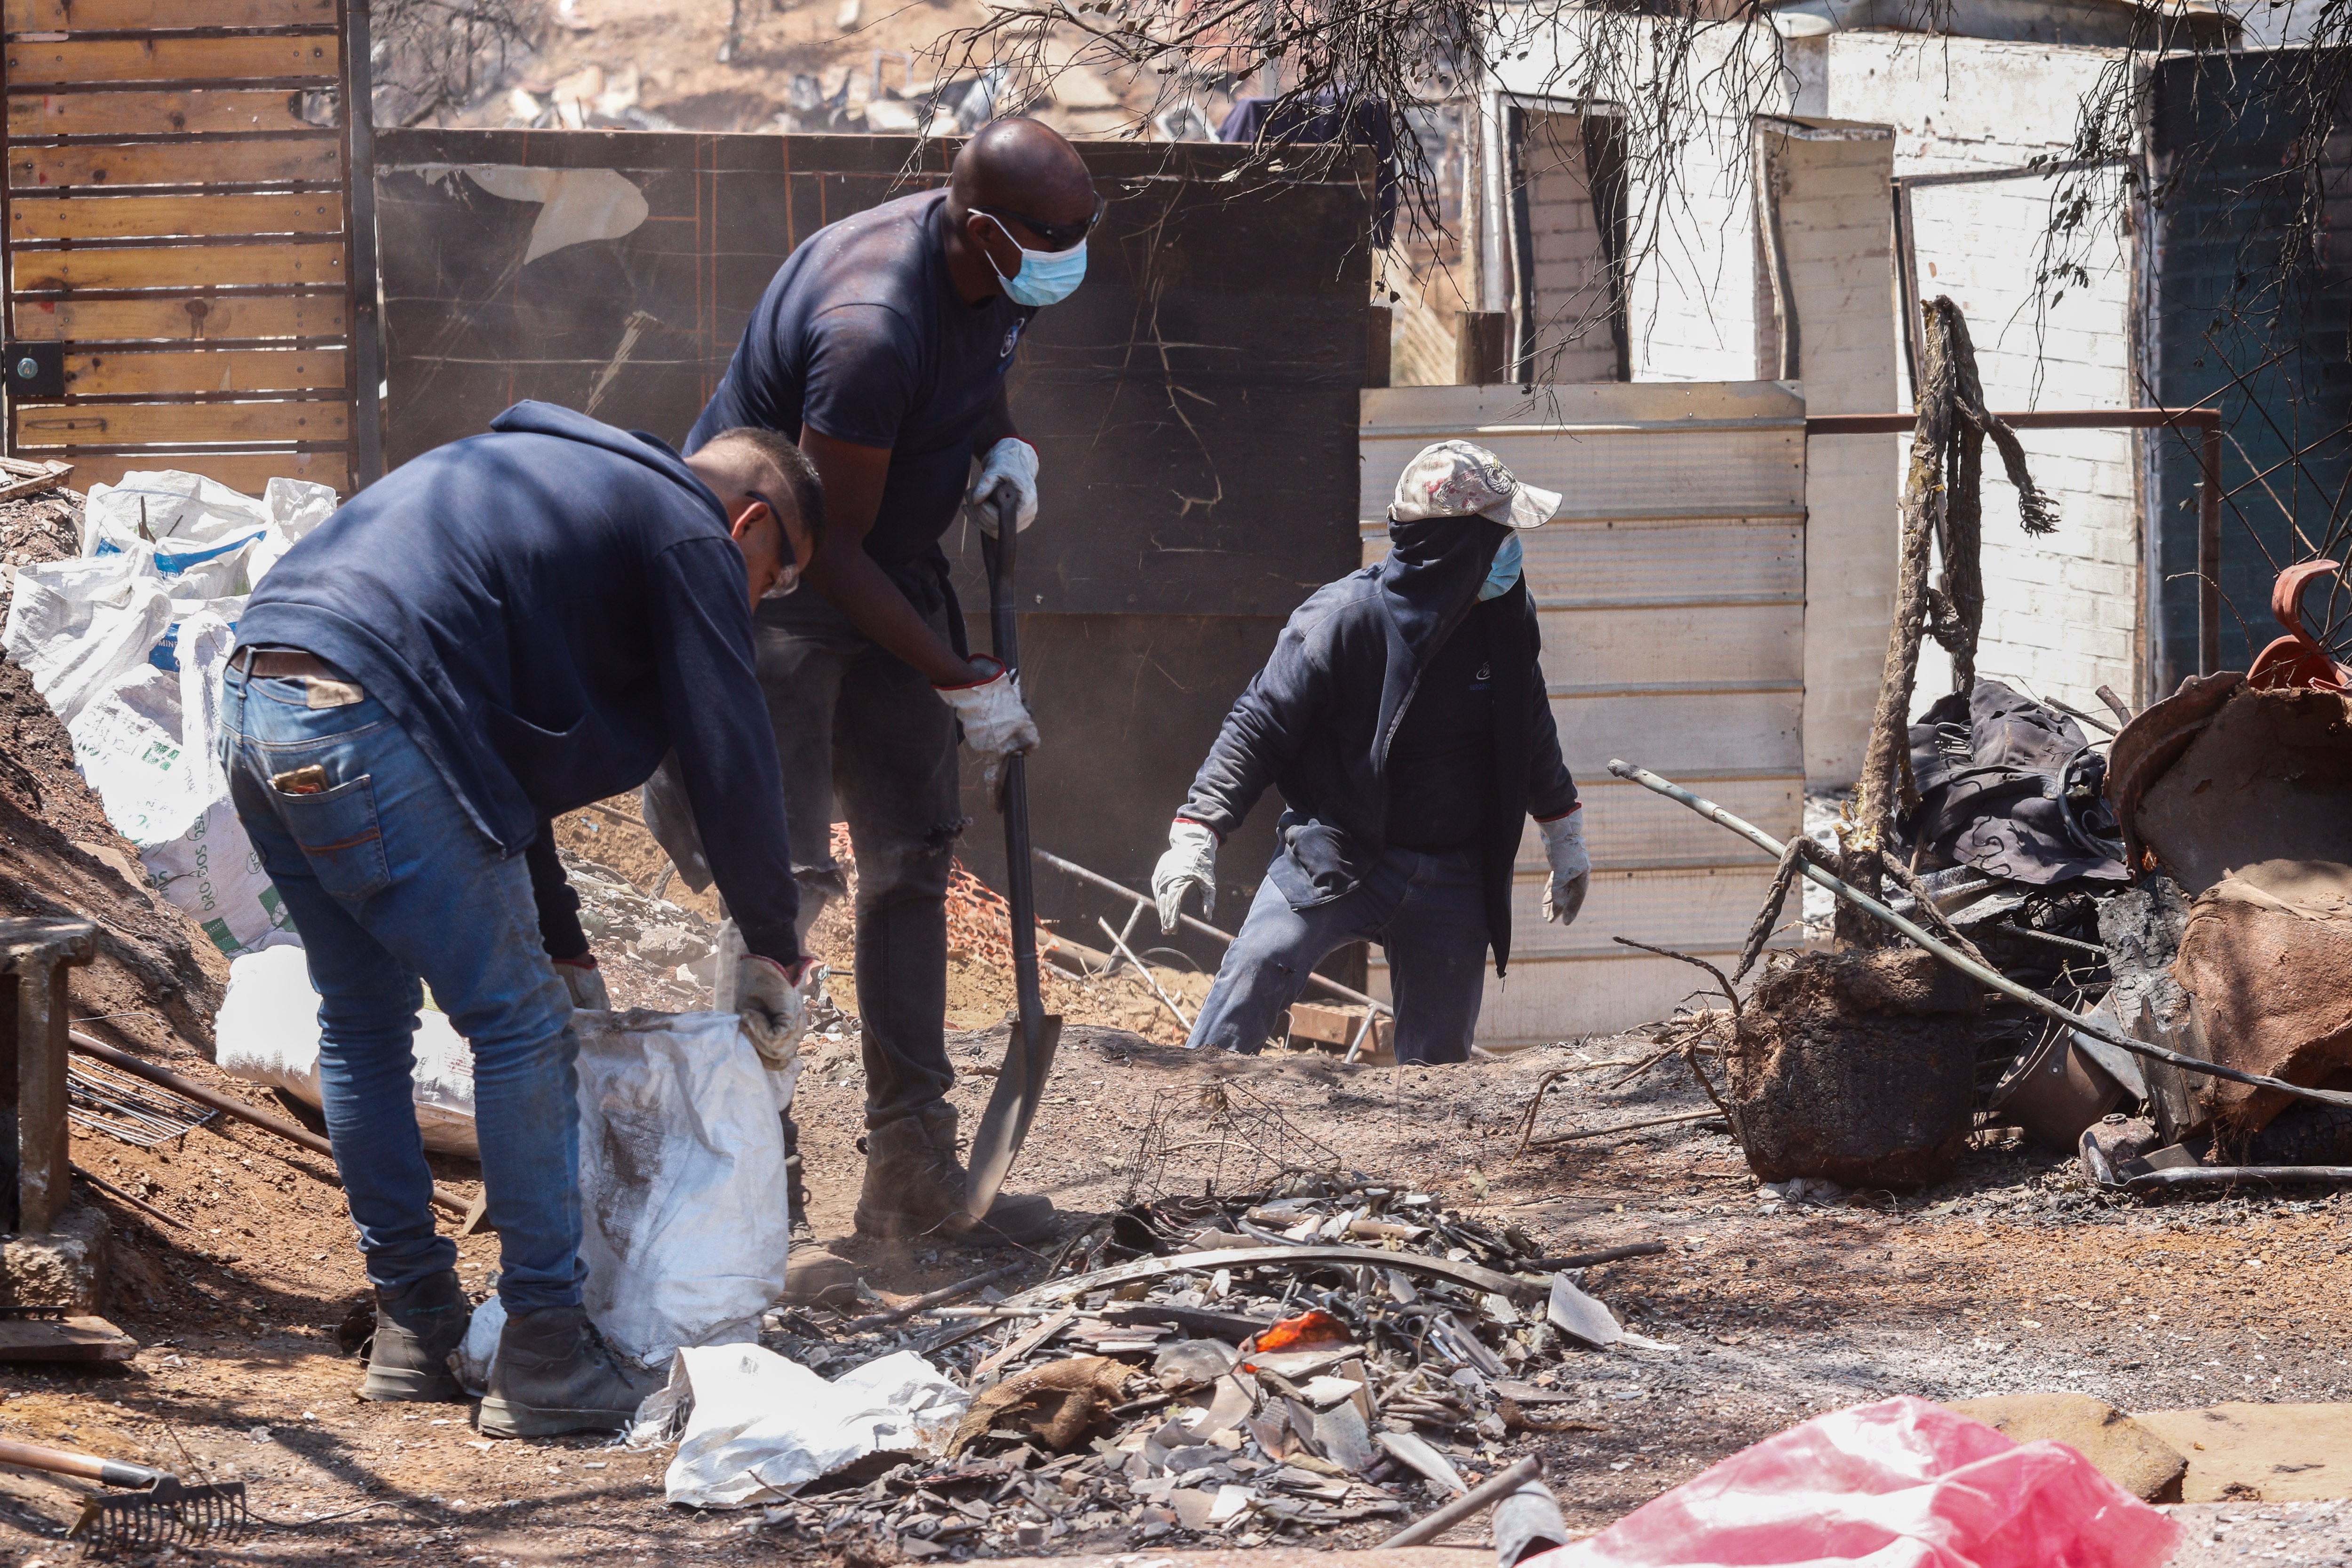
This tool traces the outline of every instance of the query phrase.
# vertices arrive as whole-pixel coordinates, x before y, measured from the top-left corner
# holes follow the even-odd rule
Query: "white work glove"
[[[1159,861],[1152,877],[1152,888],[1163,934],[1174,932],[1185,887],[1194,885],[1200,887],[1203,919],[1213,918],[1214,867],[1218,839],[1213,829],[1181,817],[1171,824],[1170,847]]]
[[[967,496],[982,531],[993,538],[998,532],[997,510],[992,497],[1000,485],[1010,485],[1017,495],[1016,532],[1025,531],[1034,521],[1038,510],[1037,476],[1040,458],[1032,445],[1017,437],[1004,437],[994,444],[987,453]]]
[[[563,982],[569,993],[572,1006],[577,1010],[611,1011],[611,1005],[608,991],[593,954],[590,953],[572,960],[550,960],[556,976]]]
[[[759,955],[746,954],[737,963],[736,1005],[740,1025],[764,1063],[771,1068],[782,1069],[795,1059],[799,1044],[808,1026],[805,993],[823,968],[813,961],[803,961],[798,979],[782,964]]]
[[[1013,676],[992,656],[978,655],[971,662],[993,672],[988,679],[971,685],[935,688],[941,699],[954,710],[963,727],[965,743],[993,759],[1035,749],[1041,738]]]
[[[1541,908],[1546,920],[1569,926],[1577,919],[1591,887],[1591,863],[1583,840],[1580,807],[1558,819],[1538,823],[1549,871]]]

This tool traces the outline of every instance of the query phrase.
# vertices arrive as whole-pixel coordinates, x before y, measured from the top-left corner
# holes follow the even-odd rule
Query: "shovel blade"
[[[988,1104],[973,1134],[969,1164],[966,1203],[967,1217],[975,1221],[986,1214],[1003,1184],[1027,1134],[1052,1068],[1062,1021],[1058,1015],[1038,1016],[1034,1030],[1023,1027],[1027,1019],[1013,1023],[1007,1054]]]

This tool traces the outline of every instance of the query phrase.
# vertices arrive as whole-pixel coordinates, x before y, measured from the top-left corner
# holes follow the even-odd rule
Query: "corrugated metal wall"
[[[1611,757],[1624,757],[1697,789],[1779,837],[1800,830],[1802,811],[1806,473],[1803,397],[1780,383],[1392,388],[1362,394],[1360,525],[1367,562],[1385,552],[1385,510],[1402,464],[1426,442],[1460,437],[1489,447],[1522,479],[1567,496],[1561,519],[1525,538],[1526,576],[1541,616],[1546,678],[1565,753],[1586,805],[1595,885],[1579,922],[1564,931],[1540,919],[1545,863],[1532,826],[1521,846],[1514,904],[1514,961],[1507,981],[1490,980],[1478,1037],[1498,1045],[1619,1029],[1663,1016],[1694,988],[1695,970],[1612,943],[1616,934],[1715,959],[1736,953],[1771,880],[1772,865],[1719,827],[1605,771]],[[1386,984],[1376,952],[1372,983]]]
[[[2339,132],[2324,153],[2324,189],[2307,192],[2297,171],[2296,140],[2309,120],[2294,80],[2300,51],[2169,58],[2155,63],[2150,153],[2161,204],[2153,211],[2147,268],[2147,373],[2164,406],[2219,405],[2224,426],[2221,668],[2243,669],[2252,651],[2276,634],[2266,603],[2278,567],[2311,556],[2345,510],[2352,457],[2346,426],[2352,418],[2352,276],[2341,238],[2351,224],[2352,137]],[[2166,691],[2196,669],[2197,460],[2194,447],[2179,436],[2151,435],[2155,686]],[[2282,245],[2296,205],[2309,197],[2320,207],[2320,232],[2294,267],[2286,266]]]

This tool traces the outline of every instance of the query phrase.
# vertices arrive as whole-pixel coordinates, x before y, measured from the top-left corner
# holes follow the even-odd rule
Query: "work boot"
[[[446,1269],[398,1287],[376,1289],[375,1327],[367,1352],[367,1370],[359,1394],[364,1400],[381,1402],[463,1402],[467,1395],[447,1363],[465,1338],[472,1310],[455,1269]]]
[[[661,1384],[657,1376],[622,1365],[580,1305],[536,1309],[509,1315],[490,1372],[488,1392],[479,1407],[478,1430],[488,1437],[547,1436],[579,1431],[618,1431],[628,1426],[641,1400]]]
[[[1044,1195],[999,1194],[984,1216],[968,1224],[963,1214],[968,1176],[956,1156],[957,1110],[942,1100],[918,1112],[872,1129],[866,1134],[867,1165],[856,1215],[856,1231],[886,1240],[932,1235],[982,1247],[1033,1242],[1052,1234],[1055,1223],[1053,1205]]]

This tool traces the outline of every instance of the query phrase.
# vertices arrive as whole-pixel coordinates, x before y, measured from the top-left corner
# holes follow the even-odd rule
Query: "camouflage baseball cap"
[[[1562,495],[1519,482],[1492,452],[1463,439],[1448,439],[1426,447],[1410,462],[1398,481],[1388,516],[1392,522],[1476,515],[1517,529],[1534,529],[1551,520],[1561,508]]]

